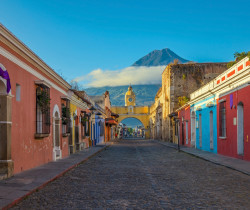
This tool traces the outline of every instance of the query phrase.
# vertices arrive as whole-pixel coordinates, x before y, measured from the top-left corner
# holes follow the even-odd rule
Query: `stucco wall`
[[[224,96],[219,98],[218,101],[224,99],[226,100],[226,138],[222,139],[219,135],[219,130],[217,135],[218,153],[220,154],[229,156],[246,160],[250,160],[250,125],[250,118],[247,116],[250,116],[250,99],[248,96],[250,91],[250,87],[249,85],[246,87],[232,92]],[[233,122],[235,117],[237,120],[237,107],[240,101],[241,102],[243,103],[244,111],[244,155],[242,156],[238,155],[237,152],[237,123],[236,126]],[[230,104],[230,97],[231,93],[233,96],[233,106],[231,109]],[[219,115],[217,115],[217,119],[218,129],[219,127]],[[217,113],[219,113],[219,104],[217,107]]]
[[[35,139],[34,136],[36,132],[36,90],[35,81],[40,80],[40,79],[25,70],[5,57],[0,54],[0,63],[4,65],[8,72],[10,76],[11,80],[11,87],[12,95],[16,96],[16,84],[21,85],[21,100],[17,102],[15,96],[12,100],[12,143],[11,141],[12,158],[14,162],[14,173],[16,173],[35,167],[53,160],[53,139],[52,114],[53,108],[56,104],[61,111],[61,97],[63,94],[57,90],[51,87],[50,90],[50,95],[51,99],[50,104],[51,111],[50,112],[51,119],[50,134],[48,137],[40,139]],[[66,138],[62,138],[62,135],[60,134],[62,153],[63,158],[68,155],[68,143]],[[51,79],[38,70],[37,71],[41,74],[45,76],[49,80]]]

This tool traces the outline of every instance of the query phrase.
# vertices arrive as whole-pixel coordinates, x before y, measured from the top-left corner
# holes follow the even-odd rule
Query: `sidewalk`
[[[234,170],[241,172],[245,174],[250,175],[250,162],[234,158],[221,155],[212,153],[210,152],[200,150],[193,148],[186,147],[184,146],[180,146],[180,150],[184,152],[195,156],[200,158],[211,162],[216,164],[221,165]],[[169,142],[164,142],[157,140],[153,140],[156,142],[163,145],[177,149],[177,145]]]
[[[61,159],[55,162],[50,162],[41,166],[31,169],[15,175],[13,177],[0,181],[0,209],[6,209],[11,207],[23,199],[37,190],[42,188],[65,173],[71,169],[84,162],[90,158],[103,150],[107,147],[113,144],[113,142],[106,142],[108,143],[100,144],[94,147],[91,147],[82,151],[71,155],[67,158]]]

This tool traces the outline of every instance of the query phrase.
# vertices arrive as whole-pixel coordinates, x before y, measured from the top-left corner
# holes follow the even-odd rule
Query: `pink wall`
[[[217,141],[218,153],[224,155],[242,159],[246,160],[250,160],[250,125],[250,99],[249,95],[250,91],[250,86],[246,86],[248,87],[243,88],[218,99],[218,100],[225,99],[226,99],[226,138],[224,139],[220,138],[219,135],[219,129],[220,125],[219,118],[219,102],[217,105],[217,126],[218,132]],[[237,125],[233,125],[233,121],[235,117],[237,120],[237,106],[239,102],[242,102],[244,106],[244,156],[239,156],[237,153]],[[234,106],[231,110],[230,105],[230,95],[232,94],[233,96],[233,104]]]
[[[52,87],[50,89],[51,106],[50,113],[51,119],[50,136],[42,139],[35,139],[34,135],[36,132],[36,87],[34,81],[41,80],[1,55],[0,56],[0,62],[7,70],[10,76],[11,84],[11,91],[12,95],[16,96],[16,84],[21,85],[21,101],[16,101],[16,97],[12,97],[12,141],[11,145],[12,153],[12,159],[14,162],[14,174],[43,164],[52,161],[53,139],[52,117],[54,105],[57,104],[61,111],[61,97],[63,94]],[[64,157],[68,155],[68,138],[63,138],[61,133],[61,140],[62,156]],[[2,43],[0,45],[16,56],[51,81],[52,80],[18,55]],[[68,91],[58,84],[56,85],[62,89]],[[60,129],[62,132],[62,128],[60,125]]]

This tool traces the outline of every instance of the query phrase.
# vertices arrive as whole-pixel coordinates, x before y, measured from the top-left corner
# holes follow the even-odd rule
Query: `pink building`
[[[66,126],[62,127],[62,104],[69,107],[68,91],[71,86],[64,80],[17,38],[7,30],[4,26],[0,25],[0,112],[0,178],[8,177],[14,174],[46,163],[69,155],[68,135],[64,135]],[[8,91],[8,79],[6,75],[9,75],[11,87]]]

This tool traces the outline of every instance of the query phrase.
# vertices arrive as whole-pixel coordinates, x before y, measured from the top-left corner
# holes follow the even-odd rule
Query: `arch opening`
[[[130,117],[123,119],[120,124],[122,125],[123,131],[123,135],[122,135],[124,139],[144,139],[145,137],[145,128],[143,124],[139,119],[133,117]]]
[[[62,156],[61,150],[60,133],[60,113],[58,105],[55,105],[53,111],[53,160],[56,161],[56,160],[61,158]]]

